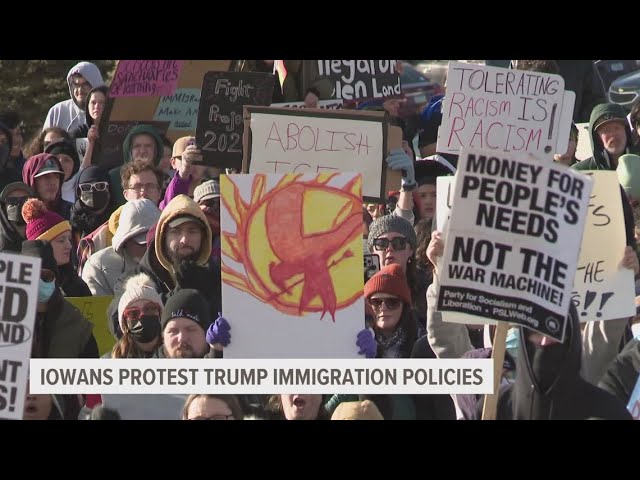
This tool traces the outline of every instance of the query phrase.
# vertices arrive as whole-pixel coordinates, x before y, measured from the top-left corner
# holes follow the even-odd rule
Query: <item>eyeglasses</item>
[[[138,193],[143,192],[141,191],[153,192],[158,191],[159,188],[157,184],[153,183],[149,183],[145,184],[135,184],[127,189],[132,190]]]
[[[81,192],[86,193],[88,193],[94,190],[99,192],[108,190],[108,182],[96,182],[94,183],[85,183],[79,184],[79,188]]]
[[[126,308],[123,312],[123,316],[125,320],[129,320],[136,321],[140,319],[144,315],[160,315],[161,309],[157,304],[150,302],[141,307],[130,307]]]
[[[214,415],[210,417],[198,417],[190,418],[187,420],[235,420],[235,418],[233,414],[229,414],[231,415]]]
[[[391,245],[394,251],[400,251],[405,249],[407,245],[407,239],[403,237],[396,237],[391,240],[384,238],[378,238],[374,240],[373,245],[375,250],[379,251],[383,251],[387,249]]]
[[[401,300],[396,298],[370,298],[369,303],[376,309],[380,309],[383,303],[385,304],[387,309],[391,310],[395,310],[399,308],[402,304]]]
[[[88,82],[77,82],[75,81],[71,83],[74,89],[82,88],[83,89],[91,89],[91,84]]]

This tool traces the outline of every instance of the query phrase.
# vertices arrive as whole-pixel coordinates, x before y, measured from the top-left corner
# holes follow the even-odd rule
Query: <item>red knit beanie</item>
[[[22,208],[22,215],[27,224],[26,229],[27,240],[45,240],[50,241],[65,231],[71,231],[71,224],[57,213],[52,211],[48,211],[45,204],[40,199],[32,198],[25,202]]]
[[[404,273],[400,265],[396,264],[392,264],[382,268],[381,270],[368,280],[364,287],[365,298],[369,299],[374,293],[385,293],[398,297],[406,304],[411,304],[411,293]]]

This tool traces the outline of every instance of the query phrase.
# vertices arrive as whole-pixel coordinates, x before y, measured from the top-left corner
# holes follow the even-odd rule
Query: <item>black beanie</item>
[[[76,147],[69,141],[65,139],[63,139],[50,143],[45,149],[44,153],[48,153],[54,156],[58,154],[65,154],[71,157],[74,165],[73,170],[71,176],[72,177],[78,172],[80,165],[80,161]]]
[[[198,290],[192,289],[180,289],[174,291],[168,298],[163,309],[161,323],[163,332],[167,323],[175,318],[182,317],[190,319],[197,323],[206,332],[211,324],[210,308],[208,303]]]
[[[27,240],[22,243],[22,254],[27,256],[38,257],[42,259],[41,266],[42,269],[48,269],[54,272],[57,279],[59,276],[59,270],[54,256],[53,249],[49,241],[39,240]]]

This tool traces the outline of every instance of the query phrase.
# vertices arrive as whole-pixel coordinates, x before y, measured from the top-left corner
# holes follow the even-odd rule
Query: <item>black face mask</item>
[[[159,315],[142,315],[140,319],[133,324],[130,330],[131,335],[133,336],[135,340],[141,343],[147,343],[155,339],[160,335],[161,327]]]
[[[22,198],[9,198],[5,201],[6,205],[7,219],[11,222],[17,225],[21,226],[26,224],[22,216],[22,207],[28,198],[26,197]]]
[[[93,191],[91,192],[81,192],[80,197],[81,202],[89,208],[91,209],[98,210],[105,208],[108,205],[110,197],[108,191]]]

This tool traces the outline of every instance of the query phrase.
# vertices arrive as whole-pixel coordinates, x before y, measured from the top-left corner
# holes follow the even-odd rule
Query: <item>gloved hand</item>
[[[375,358],[377,351],[377,343],[374,336],[372,329],[363,329],[358,333],[357,338],[356,344],[360,349],[358,354],[363,355],[367,358]]]
[[[402,149],[396,149],[391,151],[391,154],[386,159],[389,168],[395,171],[402,170],[402,180],[401,184],[402,188],[416,186],[414,162]]]
[[[206,335],[206,340],[208,344],[212,346],[216,344],[219,344],[224,347],[229,346],[231,338],[230,331],[231,329],[230,325],[224,317],[223,318],[220,312],[219,315],[215,322],[209,326]]]

